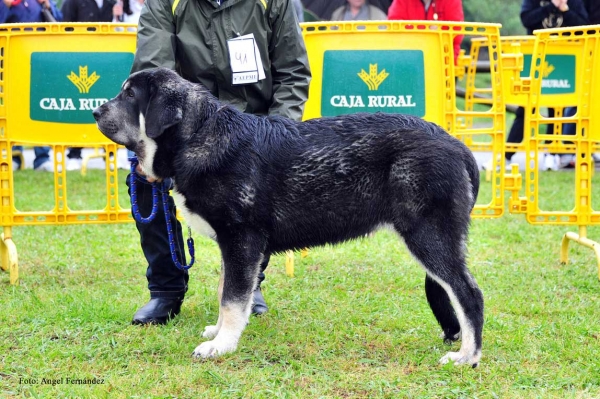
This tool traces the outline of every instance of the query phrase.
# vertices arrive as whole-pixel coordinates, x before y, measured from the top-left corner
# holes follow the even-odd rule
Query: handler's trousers
[[[140,235],[141,248],[148,263],[146,274],[151,298],[158,298],[183,299],[188,287],[189,274],[187,270],[181,270],[176,267],[172,259],[161,193],[158,194],[158,209],[155,217],[150,223],[141,223],[136,221],[136,226]],[[185,244],[182,232],[182,226],[176,218],[176,209],[173,199],[170,195],[168,201],[169,215],[173,229],[176,255],[182,265],[187,264],[185,253]],[[148,217],[152,209],[153,201],[151,184],[141,178],[137,178],[136,183],[137,198],[139,213],[144,217]],[[260,268],[258,279],[258,288],[265,277],[264,273],[270,257],[266,256]],[[128,192],[131,197],[130,184],[130,174],[127,178]],[[202,267],[201,259],[197,259],[194,267]],[[167,185],[170,186],[171,182],[167,180]]]

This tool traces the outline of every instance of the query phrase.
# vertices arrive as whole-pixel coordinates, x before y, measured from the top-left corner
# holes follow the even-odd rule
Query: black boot
[[[159,195],[159,209],[153,221],[149,223],[142,223],[136,222],[136,226],[140,234],[141,246],[148,264],[146,274],[151,300],[137,311],[133,317],[132,324],[165,324],[179,313],[187,287],[189,276],[187,272],[178,269],[173,263],[171,254],[170,243],[166,227],[166,216],[164,212],[161,196]],[[139,210],[142,216],[147,217],[151,214],[153,203],[152,185],[144,181],[136,180],[138,205]],[[176,254],[182,263],[186,263],[183,238],[180,224],[175,217],[176,211],[172,197],[168,197],[169,216],[172,221]],[[168,293],[168,298],[160,297],[166,293]],[[129,175],[126,183],[130,187]]]
[[[263,296],[261,290],[260,286],[255,289],[253,293],[253,297],[252,314],[259,316],[267,312],[268,308]]]
[[[261,291],[261,284],[265,278],[264,272],[268,264],[270,258],[270,254],[265,254],[263,261],[260,266],[260,270],[258,276],[257,286],[253,293],[253,297],[252,314],[259,316],[267,312],[268,308]]]
[[[160,325],[166,324],[169,320],[179,314],[183,300],[178,298],[152,298],[150,301],[136,312],[133,317],[132,324],[137,325],[157,324]]]

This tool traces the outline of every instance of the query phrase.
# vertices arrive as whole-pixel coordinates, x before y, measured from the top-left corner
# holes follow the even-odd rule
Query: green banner
[[[414,115],[421,117],[425,115],[425,97],[424,58],[422,50],[330,50],[324,52],[321,116],[332,116],[362,112],[375,112],[398,113]]]
[[[123,52],[34,52],[31,56],[30,107],[30,119],[38,121],[77,124],[88,124],[95,123],[92,113],[93,109],[117,95],[123,82],[127,79],[133,60],[133,53]]]
[[[541,70],[543,75],[542,80],[542,87],[541,94],[568,94],[575,93],[576,85],[576,62],[575,55],[547,55],[545,58],[545,64]],[[520,76],[525,77],[530,76],[531,68],[531,64],[532,56],[526,54],[523,58],[523,70]]]

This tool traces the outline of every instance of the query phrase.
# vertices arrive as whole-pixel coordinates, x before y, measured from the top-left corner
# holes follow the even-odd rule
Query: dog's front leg
[[[236,350],[238,342],[250,316],[252,304],[252,292],[256,284],[259,267],[263,257],[261,251],[257,251],[256,242],[248,242],[249,238],[245,237],[241,240],[235,240],[240,244],[228,243],[226,247],[222,246],[223,260],[221,277],[222,281],[219,286],[221,292],[219,318],[216,326],[210,326],[205,329],[204,336],[217,332],[213,340],[202,343],[193,352],[193,357],[204,358],[215,357]]]
[[[221,310],[221,306],[220,305],[218,320],[216,325],[210,325],[205,327],[202,337],[206,338],[211,339],[215,338],[218,333],[220,328],[221,328],[223,317]],[[222,259],[221,266],[221,270],[218,289],[218,303],[221,304],[222,302],[223,286],[225,269],[224,268],[224,262]]]

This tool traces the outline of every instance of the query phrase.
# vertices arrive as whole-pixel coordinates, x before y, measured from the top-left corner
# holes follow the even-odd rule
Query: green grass
[[[14,240],[19,250],[21,285],[9,286],[7,273],[0,273],[0,398],[26,397],[47,398],[396,398],[600,398],[600,288],[593,251],[572,243],[569,265],[559,264],[560,239],[567,226],[530,226],[521,215],[506,215],[496,220],[473,220],[469,243],[469,266],[484,293],[486,303],[483,357],[478,369],[437,364],[440,357],[459,346],[446,347],[439,337],[440,331],[426,302],[423,289],[424,273],[393,233],[382,231],[371,237],[338,246],[312,249],[306,259],[296,255],[296,277],[285,277],[283,256],[273,257],[263,289],[271,310],[261,318],[252,317],[236,352],[212,361],[193,361],[190,353],[203,339],[199,336],[205,325],[216,322],[219,254],[215,243],[196,237],[197,265],[191,270],[190,287],[181,315],[165,327],[141,327],[129,325],[134,311],[148,299],[144,262],[134,224],[101,225],[31,226],[14,228]],[[33,207],[49,203],[33,185],[44,184],[49,175],[24,171],[17,173],[18,205]],[[97,188],[105,177],[92,172],[87,178],[68,175],[74,192],[85,203],[101,206]],[[543,187],[561,192],[573,190],[565,173],[543,173]],[[103,379],[103,384],[67,385],[66,378],[94,378]],[[599,238],[600,228],[589,228],[589,238]],[[63,379],[63,384],[42,384],[42,379]]]

